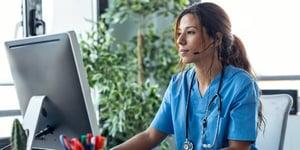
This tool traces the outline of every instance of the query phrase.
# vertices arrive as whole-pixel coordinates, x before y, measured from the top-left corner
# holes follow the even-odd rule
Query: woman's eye
[[[181,34],[181,32],[177,32],[177,33],[178,38]]]
[[[195,34],[195,31],[187,31],[187,34]]]

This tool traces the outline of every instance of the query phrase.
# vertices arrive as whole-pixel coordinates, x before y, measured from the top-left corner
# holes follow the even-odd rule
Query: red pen
[[[85,150],[84,147],[80,141],[76,138],[72,138],[70,141],[71,149],[74,150]]]
[[[98,135],[100,136],[96,136],[92,138],[92,143],[94,146],[94,150],[103,150],[105,146],[106,142],[105,144],[106,140],[105,137]]]

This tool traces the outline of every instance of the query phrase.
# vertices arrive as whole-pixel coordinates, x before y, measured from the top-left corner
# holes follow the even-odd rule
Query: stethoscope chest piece
[[[184,143],[183,148],[185,150],[193,150],[193,144],[194,143],[190,142],[187,138]]]

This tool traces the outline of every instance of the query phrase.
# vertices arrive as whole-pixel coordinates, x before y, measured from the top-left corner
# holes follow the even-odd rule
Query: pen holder
[[[63,135],[60,135],[59,139],[65,150],[102,150],[105,148],[106,142],[106,138],[100,135],[93,136],[91,133],[88,133],[84,135],[81,135],[80,140],[76,138],[71,138],[70,140],[67,136]]]

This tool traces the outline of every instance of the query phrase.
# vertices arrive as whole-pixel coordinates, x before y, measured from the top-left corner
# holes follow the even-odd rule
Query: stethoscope
[[[201,123],[202,124],[201,141],[202,147],[206,149],[210,149],[214,147],[219,131],[220,113],[221,115],[222,102],[220,93],[220,89],[223,81],[224,69],[222,69],[221,74],[221,76],[217,91],[216,93],[208,104],[205,113],[205,115]],[[209,114],[209,110],[208,112],[210,106],[217,98],[218,100],[218,107],[217,112],[218,110],[217,119],[217,125],[215,130],[216,130],[212,143],[203,143],[204,140],[206,136],[207,135],[203,132],[206,131],[207,126],[207,122]],[[192,87],[196,72],[194,72],[192,77],[191,82],[188,93],[187,97],[186,112],[186,118],[185,137],[185,141],[183,147],[184,150],[193,150],[193,144],[188,138],[188,133],[189,117],[188,109],[189,111],[189,104],[191,92]]]

